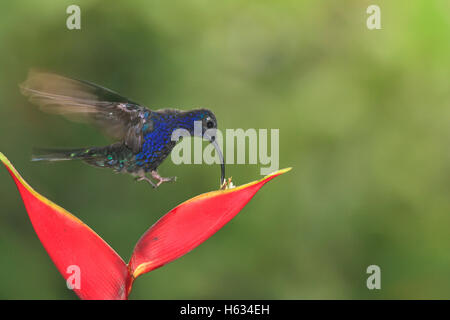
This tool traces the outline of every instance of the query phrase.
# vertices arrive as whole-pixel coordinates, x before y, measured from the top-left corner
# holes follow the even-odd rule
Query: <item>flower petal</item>
[[[264,184],[276,177],[290,170],[290,168],[278,171],[259,180],[236,188],[209,192],[193,198],[179,205],[164,216],[145,233],[138,242],[127,266],[116,252],[99,236],[79,219],[33,190],[23,179],[4,155],[0,152],[0,159],[8,169],[18,188],[33,226],[40,240],[58,269],[66,280],[74,274],[70,267],[75,266],[80,272],[80,287],[73,289],[81,299],[127,299],[135,278],[176,259],[193,249],[211,236],[232,219],[251,199]]]
[[[210,237],[232,219],[250,200],[263,185],[272,179],[290,170],[290,167],[276,172],[257,181],[231,189],[214,191],[197,196],[179,205],[164,216],[145,232],[135,247],[129,265],[133,280],[144,273],[148,272],[157,268],[180,257],[196,247]],[[128,291],[132,288],[130,281]]]
[[[0,152],[0,158],[10,173],[15,182],[20,193],[33,226],[41,242],[59,271],[66,280],[72,276],[80,276],[79,288],[73,288],[77,295],[83,299],[126,299],[126,283],[129,276],[127,266],[121,258],[109,245],[84,223],[64,209],[44,197],[32,189],[20,175],[4,155]],[[76,280],[72,285],[77,285]]]

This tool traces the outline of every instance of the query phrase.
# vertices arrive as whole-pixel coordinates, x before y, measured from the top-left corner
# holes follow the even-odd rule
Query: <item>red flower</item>
[[[132,287],[133,282],[138,276],[162,266],[180,257],[196,247],[215,233],[234,217],[266,182],[290,170],[284,169],[267,176],[261,180],[231,189],[214,191],[199,195],[177,206],[164,216],[145,232],[136,245],[128,266],[121,258],[104,240],[78,218],[33,190],[20,175],[4,155],[0,152],[0,158],[12,176],[20,193],[33,226],[40,240],[61,274],[67,280],[74,272],[71,268],[75,266],[80,278],[79,287],[75,286],[74,290],[81,299],[127,299]]]

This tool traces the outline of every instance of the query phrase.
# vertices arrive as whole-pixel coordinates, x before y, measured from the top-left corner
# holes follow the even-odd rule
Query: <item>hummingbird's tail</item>
[[[90,153],[93,148],[64,149],[53,149],[33,148],[32,155],[32,161],[58,161],[69,160],[84,159],[91,156]]]
[[[102,147],[92,147],[72,149],[46,149],[34,148],[31,161],[52,161],[75,160],[81,160],[90,165],[98,167],[111,168],[121,171],[126,166],[133,162],[135,156],[132,151],[124,143],[117,143]]]

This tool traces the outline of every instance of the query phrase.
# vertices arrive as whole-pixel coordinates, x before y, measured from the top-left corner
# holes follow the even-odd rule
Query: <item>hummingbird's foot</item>
[[[142,177],[138,177],[134,180],[137,181],[147,181],[153,188],[157,188],[157,185],[147,177],[145,176],[140,176]]]
[[[162,183],[167,182],[175,182],[177,178],[176,176],[172,177],[161,177],[156,170],[152,170],[154,171],[151,171],[151,174],[154,179],[158,180],[158,184],[157,182],[156,187],[160,186]]]

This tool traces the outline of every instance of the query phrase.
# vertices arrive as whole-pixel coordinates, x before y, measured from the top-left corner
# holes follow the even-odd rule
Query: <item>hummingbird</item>
[[[21,91],[31,102],[39,106],[42,111],[61,115],[71,120],[86,122],[98,128],[105,134],[113,138],[115,142],[107,146],[64,149],[35,149],[32,156],[32,161],[48,161],[79,160],[96,167],[109,168],[121,173],[128,173],[135,177],[135,181],[146,181],[155,189],[165,182],[176,181],[176,177],[161,177],[157,170],[178,142],[171,139],[174,130],[181,129],[187,130],[191,136],[197,135],[213,144],[219,157],[221,165],[221,186],[225,181],[225,164],[221,150],[215,139],[214,133],[217,128],[217,121],[213,111],[204,108],[189,110],[167,109],[151,110],[144,106],[120,95],[113,91],[90,82],[66,77],[48,72],[31,70],[27,78],[20,86]],[[201,123],[201,130],[194,130],[194,122]]]

